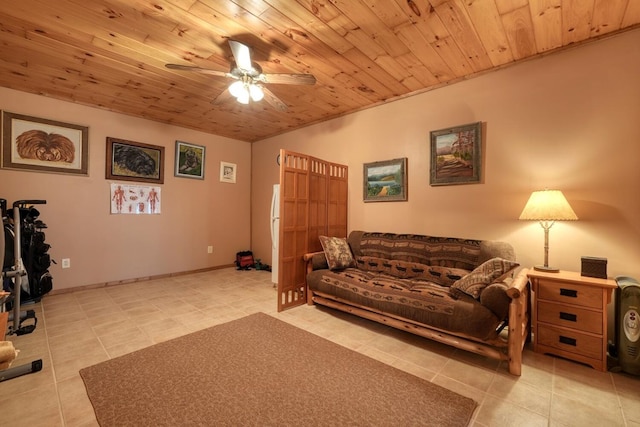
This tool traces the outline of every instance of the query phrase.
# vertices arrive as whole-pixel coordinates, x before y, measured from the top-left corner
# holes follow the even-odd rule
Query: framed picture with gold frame
[[[400,158],[391,160],[368,163],[364,164],[363,173],[363,198],[364,202],[403,201],[408,200],[407,158]]]
[[[109,137],[107,137],[106,152],[106,179],[145,182],[150,183],[163,184],[164,180],[164,147],[121,139]]]

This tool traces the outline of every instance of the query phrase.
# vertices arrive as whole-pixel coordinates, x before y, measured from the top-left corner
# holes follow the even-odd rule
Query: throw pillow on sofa
[[[355,262],[350,248],[346,238],[319,236],[320,241],[330,270],[341,270],[346,268],[355,266]]]
[[[482,292],[486,287],[495,282],[500,281],[507,277],[513,270],[519,266],[519,263],[499,258],[492,258],[479,266],[466,276],[452,284],[450,288],[450,293],[452,297],[456,298],[463,294],[469,295],[478,300]]]

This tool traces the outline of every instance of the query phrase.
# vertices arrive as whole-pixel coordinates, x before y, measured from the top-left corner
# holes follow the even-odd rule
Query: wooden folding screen
[[[322,250],[318,237],[322,235],[333,236],[346,236],[347,224],[348,170],[347,166],[331,163],[302,154],[281,150],[280,155],[280,227],[279,234],[278,311],[305,303],[306,299],[305,277],[306,267],[301,257],[306,253]]]

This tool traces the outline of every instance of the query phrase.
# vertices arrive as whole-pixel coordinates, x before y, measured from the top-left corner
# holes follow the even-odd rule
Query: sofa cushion
[[[471,272],[467,270],[437,266],[431,266],[420,263],[366,256],[358,256],[356,259],[356,267],[363,271],[383,273],[390,275],[397,278],[405,279],[412,278],[423,279],[437,284],[443,286],[449,286]]]
[[[492,258],[479,266],[466,276],[452,284],[450,288],[451,295],[454,297],[459,297],[461,293],[469,295],[478,300],[481,293],[486,287],[495,282],[503,279],[512,271],[520,265],[518,263],[500,258]]]
[[[480,301],[482,305],[488,308],[500,319],[506,319],[509,312],[509,305],[511,300],[507,294],[508,285],[503,282],[495,282],[486,287],[481,293],[480,297]]]
[[[328,265],[330,270],[341,270],[346,268],[355,266],[355,262],[348,244],[346,238],[319,236],[319,239],[323,248]]]

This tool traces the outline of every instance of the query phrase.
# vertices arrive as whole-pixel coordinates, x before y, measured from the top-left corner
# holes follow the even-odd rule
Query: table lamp
[[[557,190],[546,190],[534,191],[531,195],[522,212],[519,218],[521,220],[530,220],[539,221],[545,233],[544,248],[544,265],[540,266],[534,266],[534,270],[550,272],[559,272],[558,268],[549,267],[548,261],[549,243],[549,230],[555,221],[577,220],[578,218],[561,191]]]

